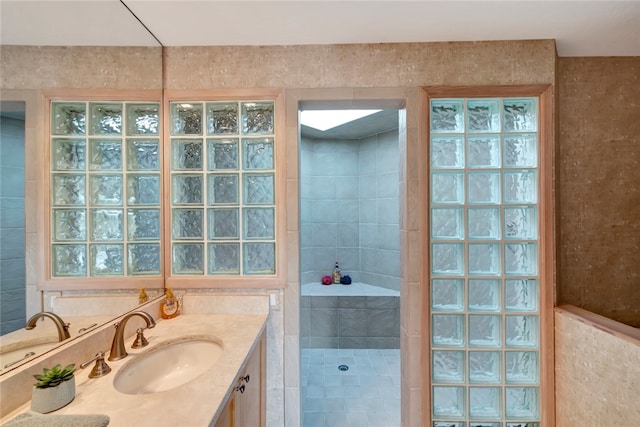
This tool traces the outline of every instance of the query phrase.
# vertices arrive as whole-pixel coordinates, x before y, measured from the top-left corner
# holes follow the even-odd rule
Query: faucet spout
[[[29,319],[24,329],[29,330],[34,329],[37,325],[37,320],[42,317],[46,317],[51,319],[54,323],[57,329],[59,342],[63,341],[70,338],[69,329],[69,323],[65,323],[62,318],[54,313],[50,312],[41,312],[36,314]]]
[[[152,328],[156,325],[155,321],[151,315],[143,311],[134,311],[124,316],[121,321],[115,324],[116,329],[108,359],[110,361],[114,361],[119,360],[127,356],[128,354],[125,348],[124,339],[124,332],[127,321],[134,316],[139,316],[143,318],[147,324],[147,328]]]

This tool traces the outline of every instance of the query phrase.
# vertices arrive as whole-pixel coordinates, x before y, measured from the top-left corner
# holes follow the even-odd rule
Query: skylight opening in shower
[[[382,110],[377,109],[368,109],[366,110],[303,110],[300,114],[300,123],[303,125],[308,126],[321,131],[325,131],[376,113]]]

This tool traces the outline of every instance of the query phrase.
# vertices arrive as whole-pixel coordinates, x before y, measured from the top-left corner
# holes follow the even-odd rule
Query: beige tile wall
[[[556,427],[593,426],[640,426],[640,330],[635,329],[624,325],[606,325],[608,319],[599,319],[595,316],[591,316],[592,321],[584,319],[591,314],[568,306],[566,310],[556,309],[555,317],[556,381]]]
[[[287,242],[288,278],[286,288],[273,295],[279,306],[272,313],[267,330],[268,362],[268,426],[300,426],[299,284],[298,257],[298,190],[297,113],[299,100],[339,100],[356,103],[366,100],[401,100],[405,110],[405,131],[401,133],[401,170],[400,174],[402,275],[401,292],[401,337],[403,370],[402,403],[403,426],[428,425],[428,388],[424,387],[421,363],[423,298],[420,227],[422,221],[418,195],[427,185],[421,174],[420,160],[425,154],[421,152],[426,127],[421,122],[421,86],[474,85],[553,84],[555,77],[555,44],[553,40],[533,41],[461,42],[321,46],[233,47],[196,47],[166,48],[164,88],[190,90],[224,88],[281,88],[286,90],[287,194]],[[3,46],[0,58],[0,89],[97,88],[140,89],[157,88],[162,79],[157,48],[56,48]]]

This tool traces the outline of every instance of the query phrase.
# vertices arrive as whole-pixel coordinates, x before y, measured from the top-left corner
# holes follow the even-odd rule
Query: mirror
[[[96,90],[109,89],[162,89],[162,47],[122,2],[28,2],[7,0],[0,4],[2,56],[1,66],[0,109],[2,113],[0,164],[3,187],[13,191],[7,195],[0,194],[0,243],[2,247],[0,285],[0,334],[0,375],[97,327],[138,306],[138,290],[105,291],[109,298],[96,294],[88,295],[66,292],[42,292],[37,289],[38,276],[37,272],[38,234],[44,231],[36,213],[39,201],[34,197],[44,191],[37,186],[39,156],[44,156],[39,147],[47,131],[40,128],[43,121],[39,90],[55,88]],[[71,323],[69,330],[70,338],[60,341],[54,316],[38,319],[35,329],[25,330],[26,322],[33,314],[53,310],[67,323]],[[4,184],[15,180],[17,185],[9,187]],[[161,292],[147,291],[152,298]],[[23,196],[15,196],[20,188]]]

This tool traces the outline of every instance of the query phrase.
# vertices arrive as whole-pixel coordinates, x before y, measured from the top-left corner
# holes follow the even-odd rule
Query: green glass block
[[[465,351],[434,350],[432,353],[432,371],[433,381],[439,383],[465,383]]]
[[[501,381],[501,372],[502,368],[501,359],[501,353],[498,351],[468,351],[469,365],[469,382],[477,384],[482,383],[490,383],[499,384]]]
[[[241,109],[242,133],[245,134],[274,134],[274,103],[269,101],[260,102],[242,102]]]
[[[464,132],[464,107],[463,100],[453,99],[454,100],[442,99],[432,99],[430,102],[430,123],[431,127],[430,129],[432,133],[460,133]]]
[[[239,178],[238,174],[207,174],[207,201],[208,205],[238,204],[239,200]]]
[[[501,128],[500,123],[500,104],[499,99],[471,99],[467,101],[467,132],[500,132]]]
[[[504,167],[512,167],[535,168],[537,165],[537,135],[533,133],[531,134],[508,134],[504,135]]]
[[[470,275],[490,275],[494,276],[501,274],[501,256],[500,245],[497,243],[470,243],[468,246],[468,271]]]
[[[52,118],[51,125],[51,133],[54,135],[86,135],[86,104],[83,102],[51,102],[51,109]]]
[[[468,307],[470,311],[501,311],[501,294],[500,279],[469,279],[468,286]]]
[[[467,188],[468,202],[471,204],[499,204],[501,200],[500,173],[498,172],[469,172],[468,175],[468,190]]]
[[[61,171],[82,171],[86,169],[86,139],[56,138],[52,138],[52,170]]]
[[[208,209],[207,212],[208,240],[234,239],[239,239],[239,209]]]
[[[464,246],[460,243],[432,243],[432,271],[434,274],[457,275],[461,275],[465,272],[463,270],[464,264],[463,260],[464,254]]]
[[[242,148],[243,156],[243,168],[247,170],[270,169],[274,169],[274,142],[273,138],[254,138],[250,139],[242,139],[243,146]]]
[[[127,214],[127,236],[129,240],[160,240],[160,232],[161,222],[159,209],[128,209]]]
[[[90,221],[90,239],[93,241],[111,241],[115,240],[119,241],[123,240],[123,213],[122,209],[91,209],[89,213]]]
[[[238,170],[238,157],[239,143],[237,138],[232,138],[228,139],[207,139],[207,170]]]
[[[501,165],[501,148],[499,135],[469,135],[467,138],[467,166],[470,168],[499,168]]]
[[[468,239],[497,240],[501,238],[500,207],[471,207],[467,209],[468,231]]]
[[[155,171],[159,170],[160,163],[159,146],[159,139],[127,139],[127,170],[134,171]]]
[[[242,210],[243,220],[243,238],[247,240],[270,240],[275,239],[275,209],[271,208],[246,208]]]
[[[93,103],[89,103],[90,119],[89,133],[93,135],[118,135],[122,134],[123,108],[121,103]]]
[[[510,204],[516,203],[519,204],[535,204],[537,201],[538,186],[537,181],[537,173],[532,170],[524,170],[520,171],[504,171],[504,202]]]
[[[124,276],[124,261],[123,244],[110,244],[106,245],[102,244],[93,244],[89,246],[90,260],[90,276]]]
[[[160,205],[160,174],[127,174],[127,203],[130,205]]]
[[[269,242],[252,242],[250,243],[243,243],[243,274],[248,275],[271,275],[275,274],[276,270],[275,243]]]
[[[533,279],[507,279],[505,282],[505,311],[538,311],[538,289],[537,280]]]
[[[239,243],[210,243],[208,246],[208,273],[214,275],[236,275],[240,274],[240,247]]]
[[[238,125],[238,103],[234,102],[233,103],[218,102],[214,103],[206,103],[207,127],[207,135],[221,135],[238,134],[239,130]]]
[[[505,207],[504,210],[504,234],[506,239],[530,240],[534,240],[538,238],[538,226],[537,207],[533,206],[515,206],[513,207]]]
[[[204,275],[204,245],[201,243],[174,243],[172,249],[172,259],[173,273],[177,275]]]
[[[122,170],[122,144],[120,140],[90,139],[89,142],[90,151],[89,158],[89,166],[90,170],[94,170],[117,171]]]
[[[539,390],[535,387],[505,387],[506,400],[506,417],[514,419],[537,419],[539,414]]]
[[[90,203],[95,206],[104,206],[108,205],[121,206],[123,203],[123,177],[119,174],[94,174],[89,176],[91,198]]]
[[[500,347],[502,342],[501,315],[488,315],[474,314],[469,316],[469,323],[468,327],[469,333],[469,346],[476,347]]]
[[[539,358],[537,352],[523,351],[507,351],[505,354],[505,372],[506,382],[509,384],[537,384],[539,381]]]
[[[70,245],[54,244],[52,247],[52,261],[53,277],[83,277],[87,275],[86,245],[82,244],[74,244]]]
[[[178,139],[174,138],[171,140],[172,152],[172,170],[202,170],[203,166],[203,141],[200,139]]]
[[[156,243],[136,243],[128,245],[128,274],[136,276],[143,275],[149,275],[156,276],[161,274],[161,258],[160,245]]]
[[[194,204],[201,205],[203,202],[203,175],[174,174],[172,177],[172,203],[175,205],[185,205]]]
[[[431,302],[433,311],[460,311],[464,310],[464,279],[433,279],[431,289]]]
[[[200,240],[204,239],[204,213],[203,209],[194,209],[174,208],[172,211],[172,237],[175,239],[195,239]]]
[[[54,235],[53,237],[55,241],[82,241],[86,240],[86,230],[87,226],[86,219],[86,211],[83,209],[53,209],[53,221]]]
[[[463,180],[464,174],[461,172],[435,172],[431,174],[431,199],[433,203],[452,204],[462,204],[464,200],[464,184]]]
[[[465,387],[441,386],[435,386],[433,389],[433,416],[437,418],[446,418],[450,417],[459,418],[464,417],[466,412],[465,395]]]
[[[503,101],[503,109],[504,131],[507,132],[536,132],[538,125],[537,98],[505,98]]]
[[[85,196],[86,192],[85,187],[85,175],[81,174],[52,174],[52,204],[55,206],[74,206],[81,206],[85,204]]]
[[[538,316],[530,315],[507,315],[505,318],[505,329],[506,343],[507,347],[518,347],[537,348],[539,345],[538,330]]]
[[[431,166],[434,168],[464,168],[464,140],[462,136],[431,136]]]
[[[466,427],[466,422],[450,421],[434,421],[433,423],[433,427]]]
[[[138,103],[128,103],[126,106],[126,121],[127,119],[126,133],[131,136],[136,135],[159,135],[160,112],[160,107],[159,103],[146,103],[142,104]]]
[[[537,274],[538,268],[537,245],[534,243],[506,243],[504,246],[504,256],[505,274],[511,276],[533,276]]]
[[[431,234],[433,239],[464,239],[464,212],[463,208],[448,208],[436,207],[431,209]]]
[[[202,135],[203,125],[203,106],[199,103],[171,103],[170,108],[171,135]]]
[[[247,173],[242,176],[243,182],[243,195],[244,203],[248,205],[265,204],[275,204],[275,178],[273,173],[257,174],[251,174]]]
[[[469,416],[478,419],[499,419],[502,415],[502,389],[499,387],[469,387]]]
[[[463,346],[465,342],[464,329],[464,315],[452,314],[432,314],[432,340],[433,346],[440,347],[459,347]]]

